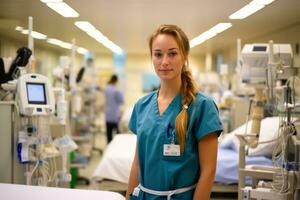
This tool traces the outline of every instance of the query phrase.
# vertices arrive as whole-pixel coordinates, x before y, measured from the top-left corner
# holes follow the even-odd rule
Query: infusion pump
[[[48,115],[54,113],[55,107],[55,103],[53,90],[48,78],[39,74],[32,73],[28,74],[25,74],[19,77],[17,84],[17,97],[16,99],[18,103],[20,115],[21,114],[28,116],[39,115]]]
[[[248,84],[265,85],[267,81],[267,69],[270,65],[279,64],[283,66],[292,66],[292,49],[290,44],[276,44],[272,45],[273,51],[270,48],[270,44],[266,43],[257,44],[247,44],[243,46],[242,53],[242,69],[241,73],[242,77],[242,82]],[[271,55],[273,60],[269,60]]]

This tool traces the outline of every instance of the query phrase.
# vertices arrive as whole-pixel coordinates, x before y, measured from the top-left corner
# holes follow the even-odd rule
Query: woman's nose
[[[163,65],[168,64],[169,64],[169,60],[168,55],[164,54],[166,55],[163,55],[162,62]]]

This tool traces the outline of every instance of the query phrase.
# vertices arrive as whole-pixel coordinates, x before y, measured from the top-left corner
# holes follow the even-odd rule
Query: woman
[[[209,199],[215,175],[217,154],[217,138],[222,130],[222,125],[219,118],[217,108],[211,99],[198,92],[190,71],[188,67],[189,41],[186,35],[181,29],[174,25],[161,25],[151,36],[149,42],[151,57],[155,70],[160,79],[161,84],[159,90],[148,95],[140,99],[135,105],[129,124],[129,128],[133,133],[137,135],[137,148],[131,170],[128,189],[125,199],[172,199],[189,200],[193,199],[202,200]]]
[[[120,106],[123,104],[124,100],[123,94],[118,90],[116,86],[118,81],[118,79],[117,75],[112,75],[105,90],[105,113],[106,125],[107,143],[108,143],[112,140],[113,136],[113,130],[115,130],[117,134],[118,132],[119,134],[119,130],[118,126],[121,115],[120,112]]]

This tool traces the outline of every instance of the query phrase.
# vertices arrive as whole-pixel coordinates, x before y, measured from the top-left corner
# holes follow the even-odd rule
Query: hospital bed
[[[116,181],[119,185],[118,187],[125,191],[127,188],[127,184],[129,177],[130,170],[134,155],[136,146],[136,136],[133,134],[117,134],[108,145],[102,158],[92,176],[92,187],[97,187],[96,183],[106,185],[108,180],[108,185],[112,185],[112,181]],[[246,126],[251,127],[251,121],[247,125],[245,124],[228,134],[220,141],[218,150],[217,167],[215,181],[212,192],[221,193],[237,193],[238,189],[238,185],[237,185],[239,178],[238,173],[239,161],[238,154],[239,144],[238,140],[235,136],[235,134],[243,132]],[[272,144],[266,144],[263,147],[259,146],[257,151],[249,151],[251,155],[246,157],[246,165],[266,165],[268,166],[272,165],[271,156]],[[276,124],[277,118],[267,118],[262,121],[261,130],[261,137],[264,141],[265,137],[269,137],[271,132],[274,138],[277,130]],[[250,185],[251,181],[250,178],[246,178],[246,183]],[[269,152],[265,152],[267,148]]]
[[[93,200],[126,200],[123,196],[119,194],[114,192],[104,191],[84,190],[76,189],[58,188],[52,187],[32,186],[26,185],[8,184],[4,184],[0,183],[0,189],[1,199],[6,200],[15,200],[19,199],[26,200],[54,200],[52,199],[59,200],[63,200],[67,199],[78,200],[86,199]]]
[[[92,176],[93,180],[99,181],[107,179],[118,181],[123,183],[127,183],[129,178],[129,174],[135,151],[136,141],[136,136],[133,134],[117,134],[114,138],[105,151],[103,157],[96,168]],[[221,146],[218,150],[217,170],[216,175],[215,181],[220,183],[231,184],[237,183],[238,179],[237,169],[238,165],[238,152],[231,148],[226,146]],[[254,156],[250,157],[247,157],[247,165],[256,164],[264,164],[271,165],[271,160],[263,156]]]
[[[102,158],[92,176],[92,181],[91,187],[94,189],[100,189],[121,192],[125,192],[127,189],[127,182],[128,182],[131,165],[134,156],[136,143],[136,136],[133,134],[117,134],[108,146]],[[213,187],[213,192],[221,193],[237,193],[238,189],[237,184],[231,184],[233,183],[237,183],[237,167],[235,170],[236,174],[232,175],[232,169],[239,164],[230,165],[232,160],[238,161],[237,157],[232,159],[229,158],[222,163],[222,166],[227,164],[229,167],[227,170],[225,177],[218,177],[218,183],[216,182]],[[219,172],[219,174],[223,174],[222,167],[217,169]],[[237,152],[230,155],[238,156]],[[232,153],[229,149],[227,152]],[[221,154],[220,158],[223,156]],[[223,153],[226,154],[226,152]]]

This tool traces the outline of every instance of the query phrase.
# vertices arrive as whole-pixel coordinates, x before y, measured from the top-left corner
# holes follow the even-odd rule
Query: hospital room
[[[109,0],[0,0],[0,199],[7,200],[83,200],[300,200],[300,0],[188,0],[184,1],[164,0]]]

